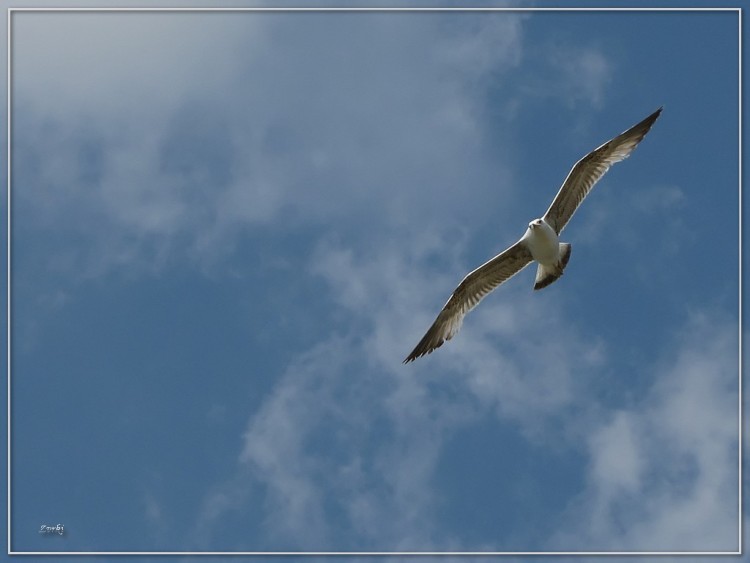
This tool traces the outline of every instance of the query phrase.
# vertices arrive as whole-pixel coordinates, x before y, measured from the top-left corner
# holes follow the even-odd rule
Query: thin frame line
[[[172,551],[151,552],[145,551],[138,552],[118,551],[90,552],[69,552],[23,551],[21,552],[13,552],[12,555],[55,555],[59,554],[72,556],[79,555],[132,555],[136,556],[149,555],[202,555],[211,556],[256,555],[280,556],[289,555],[334,556],[387,556],[391,555],[432,556],[438,555],[455,556],[509,555],[514,556],[553,556],[557,555],[564,556],[574,555],[587,556],[613,556],[622,555],[643,556],[647,555],[668,556],[735,556],[742,553],[738,551],[712,551],[698,552],[676,551],[662,551],[652,552],[644,551],[622,552],[599,551],[593,552],[516,551],[503,552],[483,551],[445,551],[415,551],[395,552],[367,551],[359,552],[355,551],[337,552],[318,551],[312,552],[266,551],[226,551],[204,552]]]
[[[23,8],[8,8],[12,11],[24,12],[123,12],[127,11],[146,12],[293,12],[491,12],[495,11],[512,12],[525,12],[529,11],[544,12],[697,12],[734,12],[742,9],[735,7],[686,7],[682,8],[674,7],[600,7],[596,8],[578,7],[530,7],[526,8],[514,7],[254,7],[217,7],[213,8],[203,7],[138,7],[128,8],[106,7],[73,7],[69,8],[55,7],[25,7]]]
[[[7,162],[7,310],[7,423],[7,543],[8,553],[11,553],[11,188],[11,74],[11,10],[9,9],[7,15],[7,112],[6,120]]]
[[[742,417],[743,413],[742,402],[742,213],[742,7],[590,7],[370,7],[183,7],[138,7],[128,8],[106,7],[97,8],[93,7],[34,7],[14,8],[8,7],[7,12],[7,228],[7,331],[7,511],[8,555],[298,555],[415,555],[577,555],[586,556],[619,555],[707,555],[730,556],[742,554]],[[739,47],[738,70],[739,74],[738,127],[739,219],[739,377],[738,381],[739,429],[738,459],[739,489],[738,511],[739,521],[739,539],[737,551],[709,551],[701,552],[679,551],[629,551],[625,552],[607,551],[588,552],[572,551],[499,551],[424,552],[410,551],[326,552],[252,551],[230,552],[225,551],[207,552],[173,551],[115,551],[93,552],[11,551],[11,307],[11,121],[11,20],[14,12],[142,12],[146,13],[163,12],[338,12],[342,13],[405,12],[423,13],[428,12],[508,12],[512,13],[531,12],[738,12]]]
[[[742,159],[742,82],[743,78],[742,65],[742,50],[743,46],[742,25],[742,9],[738,8],[738,31],[739,35],[738,58],[739,79],[738,84],[738,191],[739,239],[738,252],[739,274],[738,303],[739,307],[738,338],[739,349],[738,400],[738,412],[739,416],[738,427],[739,440],[738,455],[739,478],[738,491],[738,510],[739,514],[738,525],[738,539],[739,553],[742,553],[742,531],[743,527],[742,514],[743,492],[742,463],[742,426],[743,414],[742,405],[742,372],[743,342],[742,326],[743,322],[742,309],[742,281],[743,277],[742,258]]]

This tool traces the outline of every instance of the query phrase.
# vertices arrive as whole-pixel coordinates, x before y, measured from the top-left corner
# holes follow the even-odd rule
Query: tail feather
[[[534,286],[534,290],[538,290],[546,287],[562,276],[563,272],[569,261],[572,249],[571,243],[559,243],[559,260],[555,264],[546,266],[540,263],[538,267]]]

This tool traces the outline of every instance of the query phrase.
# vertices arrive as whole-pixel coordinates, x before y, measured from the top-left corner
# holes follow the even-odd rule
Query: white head
[[[540,218],[534,220],[530,222],[528,226],[530,230],[535,230],[533,229],[540,227],[544,221]]]

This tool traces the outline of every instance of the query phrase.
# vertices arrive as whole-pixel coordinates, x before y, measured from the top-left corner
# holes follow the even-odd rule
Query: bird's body
[[[532,221],[521,239],[529,251],[533,260],[538,263],[537,273],[535,281],[534,289],[540,289],[550,284],[560,277],[569,259],[572,246],[568,243],[560,243],[558,235],[552,227],[542,218]]]
[[[544,265],[551,265],[559,260],[559,237],[552,227],[547,224],[542,218],[531,222],[521,240],[525,242],[534,260]]]
[[[544,216],[530,222],[524,235],[513,245],[466,276],[454,291],[431,327],[403,363],[407,363],[433,351],[455,335],[459,330],[465,315],[496,287],[523,269],[534,260],[538,263],[534,289],[541,289],[552,283],[562,275],[571,255],[571,244],[559,241],[559,235],[582,201],[611,165],[627,157],[644,137],[661,113],[660,109],[620,135],[605,143],[581,159],[574,165]]]

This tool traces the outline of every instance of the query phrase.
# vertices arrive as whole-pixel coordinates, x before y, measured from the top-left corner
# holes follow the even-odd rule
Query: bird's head
[[[542,219],[535,219],[529,223],[528,227],[532,230],[538,227],[542,224]]]

